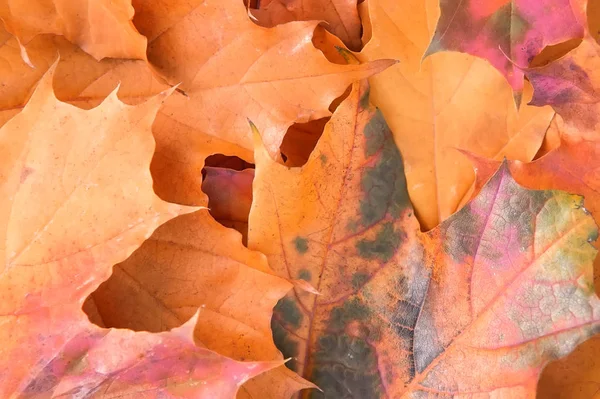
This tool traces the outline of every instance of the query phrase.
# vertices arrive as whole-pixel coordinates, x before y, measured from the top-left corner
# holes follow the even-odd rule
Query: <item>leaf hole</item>
[[[305,123],[297,123],[292,125],[287,131],[280,148],[282,156],[283,164],[289,167],[300,167],[305,165],[314,149],[323,132],[325,126],[331,118],[327,117]]]
[[[247,247],[248,225],[249,215],[252,203],[252,185],[254,177],[254,169],[252,164],[252,167],[241,169],[237,169],[219,166],[206,166],[202,171],[203,181],[202,186],[202,190],[209,198],[208,206],[211,216],[223,226],[238,231],[242,236],[242,244]],[[238,163],[233,166],[240,166]]]

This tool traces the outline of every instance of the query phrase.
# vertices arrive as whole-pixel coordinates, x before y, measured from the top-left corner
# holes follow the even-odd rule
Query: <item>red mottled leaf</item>
[[[445,50],[464,52],[487,59],[490,63],[504,75],[514,90],[518,103],[523,86],[523,72],[519,69],[527,67],[532,60],[546,46],[560,43],[570,39],[583,37],[585,18],[585,1],[579,0],[440,0],[441,15],[426,55]]]
[[[583,208],[581,197],[557,191],[532,191],[519,187],[503,164],[473,201],[429,233],[421,233],[407,194],[402,159],[381,113],[369,104],[367,88],[355,86],[352,93],[335,112],[309,161],[301,168],[289,169],[273,161],[260,145],[255,154],[254,201],[250,216],[249,247],[266,253],[270,265],[282,276],[307,279],[322,295],[316,296],[297,290],[278,303],[273,324],[275,340],[285,355],[295,358],[288,365],[324,390],[324,397],[407,398],[442,397],[492,397],[533,398],[541,370],[549,360],[568,354],[576,345],[600,330],[600,303],[592,287],[592,261],[597,251],[589,243],[598,233],[593,220]]]
[[[90,323],[81,309],[84,300],[110,274],[113,265],[127,258],[159,225],[176,216],[194,209],[164,202],[154,194],[148,166],[155,148],[150,129],[164,93],[136,106],[125,105],[112,94],[99,107],[86,111],[57,101],[52,90],[52,73],[47,73],[24,109],[0,128],[0,239],[2,243],[0,275],[0,397],[199,397],[203,398],[232,397],[245,380],[282,363],[275,362],[240,363],[194,345],[191,336],[196,317],[180,328],[160,334],[136,333],[131,331],[99,328]]]
[[[600,224],[600,167],[597,161],[600,157],[600,141],[583,141],[575,143],[563,139],[559,148],[553,150],[541,158],[531,163],[512,161],[508,163],[509,168],[517,181],[527,187],[537,189],[559,189],[584,195],[585,200],[585,208],[595,219],[597,224]],[[600,381],[600,364],[591,360],[600,350],[600,341],[597,337],[584,344],[568,357],[552,364],[545,369],[538,386],[540,399],[559,399],[591,398],[586,392],[595,392]],[[474,163],[478,169],[476,185],[480,186],[491,175],[490,170],[498,165],[493,161],[473,158]],[[600,280],[600,257],[597,256],[594,262],[594,278],[597,287]],[[597,236],[592,236],[589,240],[598,243]]]

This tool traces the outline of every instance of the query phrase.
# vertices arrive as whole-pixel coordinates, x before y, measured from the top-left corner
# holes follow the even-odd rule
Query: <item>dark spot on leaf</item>
[[[310,281],[312,276],[311,272],[309,270],[305,269],[301,269],[298,273],[298,278],[306,281]]]
[[[294,240],[294,244],[296,249],[300,254],[305,254],[308,250],[308,240],[305,238],[300,237],[296,237]]]
[[[34,171],[34,169],[26,166],[22,168],[20,178],[20,183],[24,183],[28,176],[30,176]]]
[[[375,350],[365,341],[361,338],[351,337],[346,334],[340,335],[325,335],[318,340],[317,349],[314,355],[314,362],[316,366],[311,373],[310,379],[321,388],[323,392],[315,391],[311,392],[311,398],[380,398],[384,393],[378,370]]]
[[[330,315],[329,324],[332,329],[338,331],[344,329],[347,324],[353,321],[363,321],[367,319],[371,313],[371,310],[357,298],[351,298],[343,303],[343,305],[333,309]]]
[[[274,319],[272,319],[271,325],[273,337],[274,342],[276,346],[282,353],[284,358],[291,358],[286,364],[287,367],[293,371],[297,371],[297,363],[294,358],[298,356],[298,343],[289,337],[289,333]]]
[[[369,277],[369,275],[365,273],[359,272],[353,274],[352,279],[352,285],[354,289],[357,289],[361,287],[368,281]]]
[[[24,390],[23,394],[48,394],[48,396],[52,396],[52,392],[58,383],[58,377],[53,374],[48,374],[44,369],[44,372],[31,381]]]
[[[398,231],[394,231],[393,223],[389,222],[384,224],[378,232],[374,240],[362,239],[356,243],[356,247],[360,256],[366,259],[380,259],[385,262],[389,261],[395,253],[402,241],[402,232]]]
[[[588,237],[588,242],[595,242],[598,238],[598,229],[596,228],[594,228],[590,233]]]
[[[283,323],[296,329],[299,328],[303,318],[303,316],[298,306],[294,300],[288,297],[283,297],[277,304],[274,309],[275,314]]]
[[[369,106],[370,88],[370,86],[363,94],[360,100],[359,104],[360,106],[363,110],[368,108]]]
[[[394,141],[391,133],[380,111],[378,109],[375,114],[365,127],[364,134],[366,139],[365,152],[366,157],[376,156],[375,166],[365,168],[361,181],[361,186],[364,196],[360,203],[361,222],[365,227],[382,219],[388,212],[395,218],[399,217],[402,210],[410,206],[407,190],[402,157]]]

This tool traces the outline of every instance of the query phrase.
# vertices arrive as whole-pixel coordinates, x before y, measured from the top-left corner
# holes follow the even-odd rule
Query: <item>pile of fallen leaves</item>
[[[594,270],[600,275],[596,248],[600,215],[600,47],[596,41],[600,3],[567,0],[337,0],[133,0],[0,0],[0,398],[291,398],[527,398],[592,399],[600,390],[600,323],[600,301],[594,290]]]

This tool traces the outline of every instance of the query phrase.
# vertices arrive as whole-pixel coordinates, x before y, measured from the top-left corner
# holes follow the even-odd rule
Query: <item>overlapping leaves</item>
[[[533,396],[540,373],[547,361],[564,355],[598,330],[598,301],[591,282],[597,214],[597,45],[590,36],[572,53],[541,68],[526,68],[544,46],[584,35],[583,1],[545,0],[541,2],[448,1],[398,2],[387,0],[258,2],[173,1],[90,2],[0,0],[0,75],[0,133],[3,242],[0,384],[0,396],[39,397],[214,397],[285,398],[315,383],[323,390],[306,389],[301,396],[328,397]],[[590,381],[585,351],[577,350],[573,358],[550,366],[541,378],[539,394],[567,397]],[[215,152],[256,162],[256,170],[231,171],[207,157]],[[38,80],[60,54],[53,83],[47,75],[29,101]],[[163,201],[210,207],[157,226],[177,215],[195,210]],[[337,99],[351,83],[390,68],[367,81],[355,84],[340,106]],[[519,105],[521,96],[531,96],[523,72],[535,88],[531,105]],[[340,41],[312,20],[322,20],[355,54],[359,64]],[[487,59],[491,65],[470,55],[441,51],[456,50]],[[597,340],[583,346],[595,354]],[[167,97],[164,91],[179,83],[176,91]],[[476,180],[468,158],[478,167]],[[337,106],[321,137],[322,126]]]

